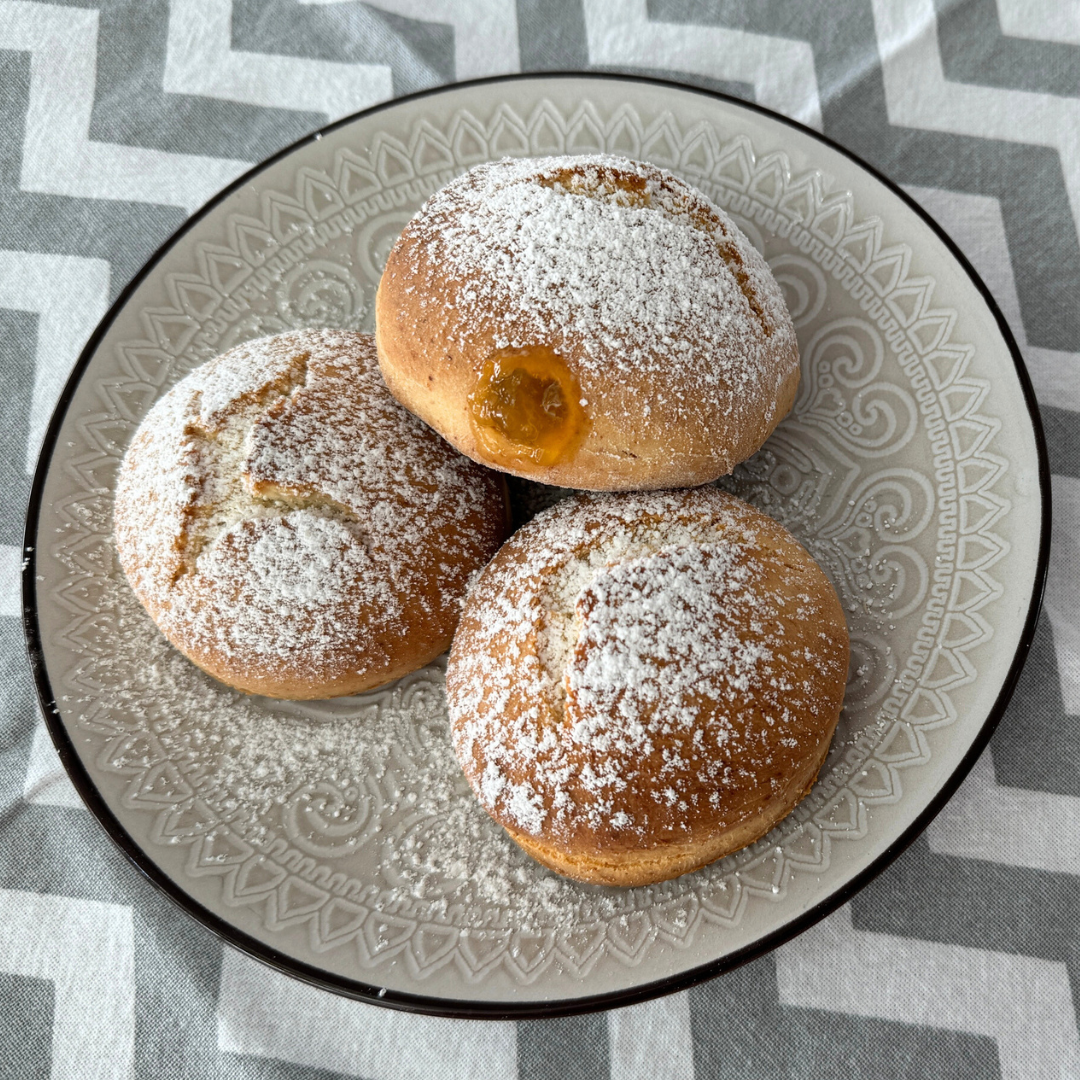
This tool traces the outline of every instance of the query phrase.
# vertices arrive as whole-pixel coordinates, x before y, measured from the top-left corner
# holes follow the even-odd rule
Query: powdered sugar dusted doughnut
[[[782,819],[810,789],[823,763],[840,713],[848,667],[849,641],[843,613],[833,588],[817,564],[784,528],[751,506],[714,488],[616,496],[576,496],[556,505],[517,532],[482,573],[470,594],[451,650],[447,688],[454,748],[482,805],[524,849],[547,866],[580,880],[613,885],[645,885],[692,871],[753,841]]]
[[[497,550],[507,527],[504,481],[462,457],[394,401],[380,379],[372,336],[331,330],[307,330],[254,341],[231,350],[190,374],[154,406],[137,431],[121,467],[115,506],[115,536],[121,563],[135,592],[170,642],[212,675],[243,691],[290,698],[315,698],[354,693],[399,677],[425,664],[448,647],[468,580]]]
[[[782,295],[763,258],[727,216],[686,183],[657,167],[609,155],[501,161],[476,167],[435,194],[405,228],[389,257],[377,297],[377,337],[382,373],[395,396],[475,461],[548,483],[600,491],[694,485],[713,480],[756,451],[792,406],[798,382],[798,343]]]

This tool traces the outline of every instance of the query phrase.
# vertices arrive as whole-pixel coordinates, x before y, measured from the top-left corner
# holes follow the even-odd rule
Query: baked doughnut
[[[837,594],[818,565],[782,526],[751,506],[713,487],[623,495],[576,495],[544,512],[513,535],[479,577],[469,595],[452,647],[446,680],[453,747],[481,804],[523,849],[549,868],[582,881],[623,886],[658,882],[691,871],[754,841],[780,821],[809,792],[824,760],[841,710],[848,665],[849,638]]]
[[[507,530],[504,480],[462,457],[394,401],[381,382],[371,335],[331,330],[304,330],[239,345],[188,375],[151,409],[136,433],[121,465],[114,511],[115,536],[120,562],[136,594],[169,641],[210,675],[242,691],[296,700],[350,694],[393,680],[425,664],[449,646],[469,578],[494,554]]]
[[[718,478],[757,450],[792,406],[799,378],[797,339],[779,287],[761,256],[731,220],[688,184],[660,168],[618,157],[590,156],[501,161],[476,167],[432,196],[405,228],[389,255],[376,300],[378,359],[392,394],[468,456],[481,463],[545,483],[592,490],[616,490],[698,485]]]

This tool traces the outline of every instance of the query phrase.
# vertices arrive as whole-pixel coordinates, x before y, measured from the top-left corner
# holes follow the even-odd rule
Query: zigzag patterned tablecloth
[[[1080,7],[1060,0],[763,0],[386,0],[378,5],[330,0],[0,0],[0,369],[4,390],[0,536],[0,710],[0,1076],[71,1078],[501,1077],[681,1080],[729,1077],[1080,1077],[1075,995],[1080,983],[1080,310]],[[1043,412],[1051,458],[1055,525],[1046,603],[1031,655],[1008,713],[967,782],[921,838],[889,869],[831,917],[769,956],[687,992],[610,1014],[512,1024],[440,1020],[391,1012],[335,997],[271,972],[221,943],[149,886],[116,850],[65,779],[39,716],[18,622],[22,518],[39,442],[63,380],[108,304],[158,245],[214,192],[251,164],[329,120],[416,89],[497,73],[574,69],[654,74],[751,99],[824,131],[899,182],[947,229],[982,274],[1020,342]]]

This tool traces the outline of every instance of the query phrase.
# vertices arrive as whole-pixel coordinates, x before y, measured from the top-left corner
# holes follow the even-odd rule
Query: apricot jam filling
[[[469,401],[470,417],[475,435],[494,463],[509,466],[529,461],[541,467],[555,464],[575,447],[584,433],[586,425],[579,384],[558,354],[543,345],[526,348],[499,350],[486,360]]]

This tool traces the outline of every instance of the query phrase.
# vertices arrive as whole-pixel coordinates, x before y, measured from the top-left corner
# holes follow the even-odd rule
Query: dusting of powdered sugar
[[[567,679],[576,718],[570,731],[574,742],[603,752],[612,748],[651,752],[651,733],[693,729],[700,717],[694,699],[708,686],[721,683],[744,695],[758,679],[764,662],[771,658],[771,651],[760,642],[742,639],[726,618],[732,605],[754,603],[748,547],[736,539],[724,545],[714,543],[662,549],[649,556],[604,568],[579,596],[576,607],[584,613]]]
[[[382,568],[345,522],[298,511],[246,520],[230,528],[215,544],[209,546],[198,563],[198,574],[216,584],[238,581],[232,604],[224,605],[219,619],[208,616],[204,625],[213,627],[234,648],[252,653],[316,658],[342,635],[340,598],[358,592],[372,613],[368,627],[370,634],[386,633],[401,616],[401,603],[390,583],[381,576]]]
[[[324,703],[289,703],[235,693],[201,672],[161,638],[119,575],[104,578],[100,607],[110,615],[110,647],[95,658],[93,690],[66,694],[61,701],[88,729],[111,740],[107,769],[134,779],[159,771],[163,761],[174,763],[190,794],[178,797],[181,810],[196,801],[202,808],[191,836],[177,826],[163,842],[189,845],[208,835],[230,835],[230,856],[238,844],[246,844],[264,872],[296,867],[298,858],[314,859],[332,896],[427,923],[488,930],[494,927],[541,935],[559,927],[615,918],[630,905],[678,895],[675,886],[620,892],[584,886],[551,873],[524,854],[478,804],[464,777],[451,745],[440,661],[380,691]],[[201,875],[214,871],[214,856],[207,856]]]
[[[392,399],[379,376],[372,337],[339,331],[307,330],[245,344],[195,371],[154,406],[133,440],[119,478],[114,526],[121,559],[133,587],[169,638],[194,651],[205,648],[236,666],[287,678],[293,673],[318,670],[328,678],[342,676],[354,663],[359,639],[376,668],[413,629],[405,612],[410,606],[449,625],[471,572],[493,553],[500,537],[498,480],[453,451]]]
[[[784,641],[785,628],[822,618],[821,597],[803,589],[802,569],[771,557],[780,527],[717,489],[571,498],[546,511],[515,535],[474,587],[453,650],[447,683],[454,744],[481,802],[499,820],[541,839],[569,836],[583,829],[647,836],[659,826],[677,835],[689,809],[735,813],[784,755],[819,746],[820,735],[799,718],[828,710],[799,650],[803,641],[818,650],[827,675],[841,680],[847,656],[808,629],[803,639]]]
[[[595,379],[610,378],[612,373],[666,376],[665,385],[649,387],[669,409],[703,394],[725,413],[739,408],[742,397],[770,400],[789,370],[766,358],[786,351],[766,347],[767,338],[783,338],[792,365],[797,364],[794,335],[781,292],[762,258],[727,216],[686,183],[659,168],[604,154],[569,158],[511,159],[478,166],[434,195],[402,233],[416,253],[409,288],[423,317],[429,307],[456,321],[455,341],[462,348],[496,315],[495,348],[518,348],[542,343],[571,359],[587,397]]]

